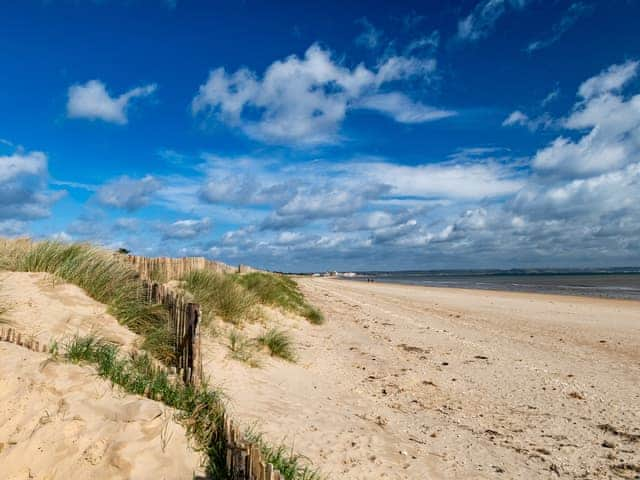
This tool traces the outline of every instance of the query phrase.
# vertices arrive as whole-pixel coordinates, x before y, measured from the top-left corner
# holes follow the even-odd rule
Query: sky
[[[640,0],[579,1],[483,0],[428,2],[341,2],[138,0],[27,0],[19,2],[0,1],[0,235],[89,242],[151,256],[200,256],[281,271],[368,270],[484,268],[584,268],[640,265],[640,38],[637,32]]]

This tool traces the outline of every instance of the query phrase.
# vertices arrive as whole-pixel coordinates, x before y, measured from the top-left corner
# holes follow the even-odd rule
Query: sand
[[[418,287],[324,279],[306,278],[298,280],[307,297],[325,313],[328,322],[318,327],[299,319],[288,319],[281,315],[276,320],[292,331],[298,345],[299,359],[296,365],[268,357],[261,368],[252,368],[228,357],[226,351],[213,340],[205,340],[205,369],[214,381],[225,388],[233,412],[247,424],[254,423],[274,442],[282,441],[310,459],[331,479],[636,478],[640,473],[640,302],[533,294]]]
[[[98,377],[94,369],[51,360],[49,355],[35,352],[10,343],[0,342],[0,479],[188,479],[202,477],[201,456],[190,447],[184,428],[174,420],[174,411],[159,402],[124,393]],[[46,274],[0,273],[0,303],[10,309],[1,317],[20,332],[32,334],[41,342],[56,338],[63,340],[67,335],[93,333],[119,343],[126,349],[138,341],[136,336],[107,314],[104,306],[92,300],[79,288],[54,280]]]

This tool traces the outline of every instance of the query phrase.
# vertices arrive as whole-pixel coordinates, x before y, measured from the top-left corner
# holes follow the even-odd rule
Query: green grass
[[[263,272],[253,272],[246,274],[237,276],[237,281],[258,297],[261,303],[279,307],[283,309],[300,315],[308,319],[311,323],[318,324],[323,323],[324,319],[321,312],[307,302],[295,281],[290,278],[283,275]]]
[[[183,277],[184,288],[192,294],[203,310],[203,322],[208,325],[216,315],[226,321],[237,325],[250,318],[254,315],[257,302],[255,295],[237,282],[232,275],[205,270],[195,270]]]
[[[167,310],[161,305],[153,305],[145,302],[143,286],[136,271],[109,252],[86,244],[70,244],[50,241],[36,242],[20,241],[0,241],[0,266],[8,270],[32,272],[46,272],[81,287],[92,298],[108,306],[108,311],[122,324],[143,337],[144,341],[143,348],[149,351],[157,358],[165,362],[170,362],[173,358],[174,352],[171,335],[167,327]]]
[[[73,363],[88,363],[95,366],[100,376],[123,388],[126,392],[150,397],[178,410],[177,418],[185,427],[199,451],[206,453],[208,459],[207,472],[213,479],[226,480],[228,476],[225,466],[225,451],[226,445],[223,422],[225,411],[222,393],[205,385],[194,387],[171,379],[164,371],[155,368],[151,357],[145,354],[128,357],[120,354],[117,346],[100,340],[95,337],[75,337],[65,344],[63,357]],[[258,444],[266,461],[273,464],[281,473],[285,480],[321,480],[320,474],[309,466],[303,458],[283,446],[271,447],[258,432],[251,430],[245,434],[246,440]]]
[[[258,445],[265,460],[273,465],[286,479],[309,480],[322,480],[323,478],[318,469],[312,468],[306,458],[296,454],[284,445],[272,446],[265,441],[263,435],[250,427],[245,433],[245,437],[248,441]]]
[[[294,362],[296,357],[293,340],[288,332],[277,328],[271,328],[257,339],[258,342],[268,348],[272,355],[282,358],[289,361]]]
[[[229,347],[231,351],[231,357],[235,359],[246,363],[253,367],[259,367],[260,363],[254,354],[255,352],[255,344],[237,329],[233,329],[228,333]]]
[[[172,379],[162,370],[155,368],[152,358],[148,354],[144,354],[128,357],[120,355],[117,346],[100,340],[94,337],[75,337],[66,344],[64,357],[74,363],[89,363],[95,365],[100,376],[123,388],[126,392],[145,396],[160,401],[178,410],[177,418],[185,427],[188,433],[194,440],[198,450],[206,453],[208,459],[207,472],[213,478],[226,480],[225,461],[225,447],[223,416],[225,411],[221,393],[204,385],[197,388]]]

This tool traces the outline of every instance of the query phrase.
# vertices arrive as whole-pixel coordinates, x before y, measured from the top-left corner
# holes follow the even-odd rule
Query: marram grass
[[[286,360],[293,362],[295,361],[296,355],[293,340],[288,332],[275,327],[270,329],[257,339],[259,343],[267,347],[273,356],[277,356]]]
[[[246,274],[237,276],[237,281],[257,296],[261,303],[282,308],[283,310],[292,312],[300,315],[308,319],[311,323],[318,324],[323,323],[324,319],[321,312],[307,302],[295,281],[285,275],[262,272],[252,272]]]
[[[167,310],[161,305],[153,305],[145,301],[142,284],[136,271],[109,252],[86,244],[68,244],[54,241],[32,242],[25,240],[1,240],[0,245],[0,268],[16,271],[35,272],[46,272],[84,289],[90,297],[108,306],[108,311],[122,324],[143,337],[144,341],[143,348],[149,351],[157,358],[165,362],[170,362],[173,356],[172,339],[167,326]]]
[[[194,441],[197,449],[205,453],[208,459],[207,472],[213,479],[227,479],[225,464],[225,441],[223,434],[224,403],[221,392],[204,385],[196,387],[172,380],[164,371],[154,368],[152,357],[147,354],[128,356],[121,355],[117,346],[91,336],[75,337],[64,346],[64,358],[74,363],[88,363],[95,366],[100,376],[123,388],[126,392],[149,397],[178,410],[176,417],[178,421],[184,425],[188,433]],[[296,477],[285,477],[292,480]]]
[[[211,323],[213,316],[218,315],[224,320],[237,325],[255,315],[257,300],[254,294],[235,281],[233,275],[206,270],[194,270],[183,277],[184,288],[192,294],[203,310],[203,315],[205,324]]]
[[[212,479],[221,480],[229,479],[225,466],[225,455],[226,449],[223,420],[225,409],[222,393],[205,385],[196,387],[172,380],[165,372],[154,368],[152,358],[146,354],[131,356],[125,356],[120,353],[117,346],[103,341],[95,337],[75,337],[65,345],[63,357],[74,363],[88,363],[95,366],[100,376],[123,388],[126,392],[147,396],[178,410],[176,417],[179,422],[183,424],[199,450],[205,453],[208,459],[207,472]],[[283,446],[274,447],[265,442],[262,436],[253,430],[248,430],[245,435],[247,440],[256,443],[260,448],[265,459],[281,472],[285,480],[322,480],[319,472],[309,466],[309,462]]]

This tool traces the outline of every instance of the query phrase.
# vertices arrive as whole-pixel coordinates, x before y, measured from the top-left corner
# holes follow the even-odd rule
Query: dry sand
[[[48,354],[34,352],[10,343],[0,342],[0,479],[187,479],[202,475],[201,456],[191,449],[183,427],[173,419],[174,411],[155,401],[123,393],[98,377],[92,368],[51,361]],[[127,347],[136,342],[136,336],[120,325],[106,311],[104,306],[92,300],[78,287],[54,281],[47,274],[0,273],[0,304],[10,307],[3,319],[19,331],[34,335],[40,342],[55,338],[62,339],[74,334],[94,333]]]
[[[326,314],[327,324],[314,327],[301,319],[278,320],[293,331],[300,351],[297,365],[270,358],[258,369],[228,358],[223,348],[206,340],[205,367],[215,383],[223,385],[236,414],[248,423],[255,421],[273,442],[282,441],[309,457],[328,477],[334,479],[637,478],[640,473],[640,302],[487,291],[432,288],[309,278],[298,280],[307,297]]]

